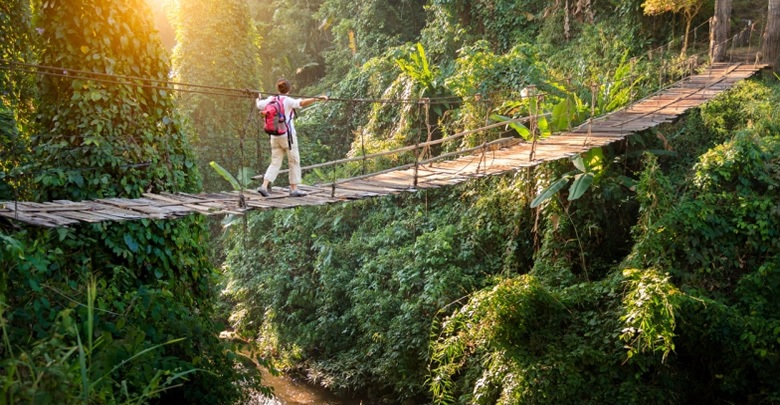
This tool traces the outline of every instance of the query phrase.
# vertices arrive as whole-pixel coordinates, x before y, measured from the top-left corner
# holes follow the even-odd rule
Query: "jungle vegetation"
[[[743,83],[678,120],[579,156],[455,186],[343,204],[261,212],[221,222],[194,216],[179,219],[87,224],[49,230],[0,219],[0,402],[12,404],[245,403],[252,391],[266,392],[252,360],[350,396],[386,404],[780,403],[780,122],[780,83],[769,73]],[[332,100],[303,110],[297,126],[304,165],[387,150],[513,117],[551,115],[536,127],[515,126],[476,133],[430,152],[441,153],[507,136],[527,137],[531,128],[544,137],[639,100],[698,68],[706,68],[708,23],[718,0],[612,0],[603,2],[523,0],[298,0],[250,2],[241,0],[7,0],[0,5],[0,201],[48,201],[140,196],[145,192],[190,192],[226,190],[232,186],[209,166],[214,161],[233,174],[262,172],[268,163],[267,141],[251,103],[257,92],[271,92],[278,77],[290,78],[296,95],[329,94]],[[741,58],[769,52],[763,33],[778,1],[732,0],[731,29]],[[304,173],[306,184],[393,167],[409,156],[399,156]],[[227,94],[154,85],[170,81],[246,91]],[[229,327],[251,342],[252,353],[217,336]],[[75,72],[97,72],[103,80],[67,77]]]

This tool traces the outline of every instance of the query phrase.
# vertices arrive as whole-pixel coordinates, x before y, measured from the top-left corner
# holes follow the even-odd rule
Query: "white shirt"
[[[301,100],[283,95],[279,95],[283,105],[288,129],[292,136],[297,134],[293,123],[294,114],[294,110],[301,108]],[[256,104],[257,108],[262,111],[268,103],[274,100],[277,96],[270,96],[264,99],[256,98]]]

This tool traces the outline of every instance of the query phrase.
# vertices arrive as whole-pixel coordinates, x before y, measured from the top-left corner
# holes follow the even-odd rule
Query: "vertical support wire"
[[[751,53],[752,39],[752,34],[753,32],[752,27],[752,23],[745,28],[749,31],[748,34],[748,47],[747,51],[745,55],[745,64],[749,63],[750,53]]]
[[[418,131],[418,135],[416,140],[414,152],[415,156],[415,161],[413,175],[413,182],[412,189],[416,189],[418,184],[418,172],[420,159],[422,153],[420,149],[420,139],[422,135],[423,127],[422,129],[423,123],[422,114],[423,106],[429,99],[420,99],[418,102],[418,120],[419,124]]]
[[[658,85],[659,89],[663,88],[665,85],[663,79],[663,72],[665,68],[666,62],[664,49],[666,48],[662,47],[664,46],[660,47],[660,67],[658,70]]]
[[[259,116],[260,115],[254,114],[255,127],[257,131],[255,138],[256,149],[255,154],[256,152],[256,167],[259,173],[263,167],[262,162],[263,157],[262,150],[261,142],[262,134],[260,128],[257,124]]]
[[[570,131],[572,130],[573,115],[571,109],[572,104],[574,104],[574,99],[572,95],[567,95],[566,108],[566,112],[567,130]],[[573,95],[574,93],[571,83],[571,77],[569,76],[566,80],[567,85],[566,87]]]
[[[426,144],[424,148],[422,157],[423,159],[432,157],[431,148],[429,144],[432,140],[432,133],[430,121],[430,110],[431,102],[429,98],[426,98],[425,109],[425,121],[427,132],[427,137]]]
[[[245,154],[244,147],[246,135],[249,125],[253,118],[256,107],[253,101],[250,105],[250,110],[246,120],[240,130],[239,142],[240,150],[240,162],[239,173],[244,174],[245,162]],[[239,207],[243,209],[247,209],[244,193],[244,176],[242,175],[239,181]]]
[[[484,162],[484,167],[485,173],[487,172],[486,153],[486,131],[482,131],[482,143],[481,156],[477,166],[475,174],[479,174],[478,173]],[[487,126],[489,122],[489,120],[491,105],[486,97],[480,100],[480,101],[484,103],[485,113],[485,121],[484,125]]]
[[[360,130],[361,146],[362,157],[361,166],[362,164],[361,170],[361,174],[364,175],[366,174],[366,152],[365,145],[364,134],[362,130]],[[354,111],[354,101],[350,101],[349,106],[349,118],[350,122],[349,126],[351,127]]]
[[[768,18],[764,20],[764,28],[763,26],[759,35],[758,34],[759,40],[758,47],[756,55],[756,59],[754,65],[757,65],[759,61],[763,62],[763,40],[766,27],[768,20]]]
[[[735,42],[733,35],[731,39],[726,40],[731,42],[731,44],[730,46],[731,50],[729,54],[729,60],[730,64],[733,60],[735,43]]]
[[[592,132],[592,124],[595,114],[595,107],[596,103],[597,93],[599,86],[597,83],[593,82],[591,85],[591,103],[590,116],[588,119],[588,129],[586,137],[583,143],[583,147],[589,143]]]
[[[534,161],[536,156],[537,134],[537,122],[538,104],[538,100],[536,99],[537,104],[533,110],[534,111],[529,111],[531,119],[530,120],[530,130],[532,138],[532,142],[531,149],[529,156],[529,161]],[[530,95],[528,95],[534,97],[536,96]]]

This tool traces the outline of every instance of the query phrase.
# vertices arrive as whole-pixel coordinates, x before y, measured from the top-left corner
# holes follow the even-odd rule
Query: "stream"
[[[250,399],[245,405],[371,405],[371,403],[358,399],[348,399],[340,398],[324,388],[281,375],[275,376],[266,369],[253,361],[254,365],[261,372],[262,385],[273,388],[274,397],[269,398],[258,392],[252,392]],[[219,334],[220,339],[230,340],[239,344],[247,344],[246,340],[238,336],[233,330],[226,330]],[[245,353],[250,360],[252,356]]]
[[[343,399],[337,397],[323,388],[304,383],[299,382],[284,376],[275,376],[262,369],[262,384],[273,388],[274,394],[274,398],[268,398],[259,393],[254,393],[247,405],[368,405],[359,400]]]

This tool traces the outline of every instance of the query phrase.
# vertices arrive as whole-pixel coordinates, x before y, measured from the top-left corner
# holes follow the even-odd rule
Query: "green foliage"
[[[464,46],[483,40],[491,51],[501,54],[506,52],[519,43],[529,42],[541,21],[548,2],[529,0],[520,1],[508,0],[488,1],[446,0],[434,0],[426,7],[433,18],[426,28],[423,36],[431,47],[446,55]]]
[[[460,50],[453,73],[446,79],[446,85],[456,95],[464,99],[464,104],[456,111],[454,129],[472,129],[485,125],[488,117],[493,115],[515,117],[531,115],[527,102],[512,102],[506,100],[522,100],[521,89],[539,82],[542,76],[541,68],[537,62],[534,49],[526,44],[519,44],[504,54],[498,54],[490,50],[487,42],[479,41]],[[479,133],[462,140],[463,146],[472,146],[499,137],[498,132],[489,134]]]
[[[576,284],[553,291],[533,274],[500,280],[494,286],[474,294],[465,305],[444,321],[432,345],[431,388],[435,403],[443,404],[592,403],[665,403],[663,392],[675,386],[674,380],[663,377],[650,381],[658,370],[652,363],[624,363],[625,355],[619,338],[618,305],[621,290],[620,279],[616,277],[599,282]]]
[[[297,88],[303,89],[317,83],[326,74],[325,52],[334,39],[330,31],[335,19],[318,16],[325,0],[275,0],[261,3],[253,2],[248,3],[257,30],[256,47],[253,52],[262,62],[259,73],[260,88],[270,92],[275,91],[275,83],[281,76],[292,80]]]
[[[29,1],[19,0],[5,1],[0,7],[0,44],[0,83],[0,153],[0,200],[26,199],[30,197],[29,177],[21,175],[28,159],[27,142],[28,138],[27,125],[31,118],[32,100],[34,94],[33,77],[11,69],[10,62],[27,62],[33,59],[34,44],[32,40],[31,10]]]
[[[238,178],[234,177],[230,172],[214,161],[210,162],[210,166],[227,181],[230,183],[234,190],[238,191],[248,187],[251,182],[254,175],[254,169],[247,167],[240,168],[238,175],[237,173]]]
[[[434,192],[322,208],[266,213],[249,217],[249,234],[245,235],[236,228],[231,231],[231,248],[226,267],[230,278],[229,296],[239,303],[232,319],[246,335],[275,330],[274,338],[263,338],[279,342],[274,350],[296,360],[302,371],[322,384],[339,391],[369,390],[398,398],[417,398],[425,392],[426,371],[418,366],[428,361],[428,338],[433,318],[441,308],[446,308],[482,284],[485,276],[511,269],[518,263],[530,264],[532,244],[517,234],[532,223],[530,211],[514,207],[514,201],[522,196],[522,179],[485,180],[480,192],[459,190]]]
[[[0,267],[4,269],[1,300],[6,344],[2,350],[2,362],[17,365],[17,379],[10,378],[20,399],[46,395],[70,403],[112,403],[159,397],[161,402],[208,403],[233,403],[246,398],[241,386],[252,387],[259,385],[255,372],[240,368],[235,354],[216,337],[221,327],[213,322],[216,272],[206,256],[207,236],[202,218],[188,217],[173,221],[144,220],[121,223],[87,224],[53,230],[31,228],[11,234],[2,223]],[[36,175],[31,193],[42,200],[59,199],[76,200],[113,196],[140,197],[143,192],[195,192],[199,187],[199,178],[189,145],[180,126],[170,88],[157,88],[136,84],[118,85],[85,78],[42,76],[36,131],[30,154],[22,154]],[[42,4],[39,29],[43,49],[40,63],[75,71],[87,71],[166,80],[170,69],[143,2],[129,0],[116,2],[49,1]],[[99,294],[90,293],[87,305],[80,303],[91,274],[95,277]],[[175,381],[175,386],[161,394],[160,389]],[[176,339],[185,339],[187,344],[170,344]],[[23,121],[17,121],[18,128],[28,130]]]
[[[777,165],[778,144],[776,125],[772,122],[777,110],[766,103],[778,97],[777,87],[758,83],[746,84],[750,92],[739,89],[705,108],[708,122],[722,122],[723,117],[737,117],[733,112],[737,105],[755,120],[746,129],[737,122],[727,141],[711,148],[699,156],[696,164],[688,167],[689,184],[674,188],[668,176],[680,176],[675,173],[664,174],[652,158],[640,180],[637,193],[643,206],[638,224],[634,231],[637,242],[625,264],[655,269],[630,272],[632,278],[645,284],[646,302],[630,311],[647,322],[644,326],[634,325],[627,338],[639,337],[631,351],[645,347],[667,353],[673,367],[679,369],[692,397],[709,402],[721,400],[735,402],[754,400],[774,401],[778,396],[778,385],[768,373],[775,367],[778,350],[778,314],[770,303],[777,296],[775,271],[780,246],[776,243],[778,226],[777,201],[778,172]],[[674,366],[675,358],[702,358],[698,365]],[[633,332],[640,329],[654,331],[643,338]],[[680,171],[681,166],[669,166]]]
[[[231,321],[244,333],[261,339],[289,368],[341,392],[365,391],[408,402],[429,402],[424,390],[439,403],[660,403],[777,401],[779,391],[771,376],[777,365],[777,181],[776,158],[776,93],[764,84],[748,84],[693,112],[680,125],[665,125],[581,157],[574,162],[551,162],[529,171],[434,192],[335,206],[262,213],[249,218],[247,230],[229,228],[228,296],[237,306]],[[670,77],[659,69],[668,58],[644,59],[649,43],[670,34],[665,25],[641,16],[640,1],[588,3],[432,1],[408,26],[389,27],[400,9],[397,3],[325,1],[321,5],[317,27],[307,24],[320,2],[284,9],[274,20],[274,36],[293,25],[303,38],[277,66],[328,75],[318,86],[330,87],[332,98],[401,99],[457,95],[463,104],[443,106],[431,121],[440,135],[484,125],[491,118],[552,114],[538,122],[541,136],[619,108],[651,92]],[[320,162],[413,144],[426,135],[421,106],[384,103],[332,102],[307,112],[300,122],[302,154]],[[323,64],[309,53],[329,34],[335,37]],[[360,164],[316,174],[320,180],[361,172]],[[489,138],[515,134],[498,130],[470,137],[463,144],[478,144]],[[398,164],[410,155],[382,160],[367,170]],[[419,39],[415,33],[422,14],[430,22]],[[520,90],[536,85],[537,97],[524,98]],[[530,123],[521,123],[512,130],[530,135]],[[530,200],[540,191],[537,211],[530,210]],[[432,364],[429,376],[418,368],[421,362]],[[566,198],[550,199],[570,184]]]
[[[627,344],[627,355],[629,359],[638,353],[646,350],[663,352],[662,363],[675,349],[673,340],[676,323],[674,310],[675,294],[680,294],[671,282],[668,274],[661,274],[657,271],[652,269],[639,270],[635,269],[628,269],[623,272],[626,279],[626,291],[622,302],[626,312],[621,318],[626,326],[619,337]]]
[[[261,64],[257,54],[260,38],[252,22],[248,4],[244,1],[187,0],[175,2],[171,12],[177,32],[177,42],[173,56],[174,79],[181,82],[237,89],[257,89],[259,81]],[[254,147],[256,142],[265,141],[267,137],[259,131],[261,127],[254,103],[254,95],[248,94],[244,98],[234,93],[230,96],[216,94],[180,93],[178,100],[178,110],[187,120],[187,128],[197,159],[199,171],[204,175],[203,188],[207,191],[224,191],[224,181],[207,165],[211,161],[219,162],[234,174],[245,166],[262,166],[260,147]],[[265,90],[275,92],[275,87]]]
[[[34,180],[42,186],[37,197],[43,200],[65,199],[76,200],[117,196],[136,197],[147,191],[195,191],[199,184],[199,177],[194,169],[195,162],[176,115],[170,89],[147,88],[133,85],[121,86],[84,79],[48,77],[43,78],[38,118],[40,125],[38,134],[33,138],[34,164],[39,173]],[[101,9],[101,14],[93,19],[73,19],[72,14],[96,7],[88,1],[74,4],[52,0],[43,4],[41,23],[45,46],[41,61],[44,65],[59,66],[63,68],[146,77],[166,81],[169,67],[158,38],[153,30],[147,6],[138,0],[127,0]],[[123,24],[113,24],[116,19]]]
[[[120,225],[95,225],[76,230],[47,231],[40,234],[10,235],[4,238],[3,267],[9,269],[4,284],[3,302],[9,341],[14,342],[13,353],[35,352],[37,356],[54,356],[61,340],[66,347],[77,347],[76,336],[67,328],[59,333],[66,337],[52,342],[52,331],[59,330],[57,318],[65,311],[75,311],[77,316],[88,319],[88,306],[79,304],[77,287],[86,282],[84,274],[94,270],[100,292],[94,302],[93,333],[80,332],[86,348],[91,336],[100,337],[99,351],[91,358],[100,360],[94,369],[98,377],[134,354],[164,344],[174,338],[186,338],[188,344],[166,346],[144,355],[143,366],[120,372],[121,385],[101,386],[100,392],[112,392],[116,398],[139,395],[154,381],[176,375],[179,371],[197,368],[204,370],[189,376],[185,385],[164,394],[165,398],[186,398],[188,403],[229,403],[243,396],[230,384],[219,383],[227,379],[246,380],[253,385],[251,372],[232,369],[235,359],[217,339],[218,326],[211,323],[214,275],[202,251],[205,241],[202,226],[189,217],[177,226],[163,222]],[[21,388],[36,391],[34,380],[24,380]],[[63,357],[63,367],[75,367],[74,357]],[[199,252],[187,247],[190,242],[200,246]]]
[[[570,158],[576,169],[565,174],[540,193],[530,204],[530,208],[536,208],[542,203],[556,194],[566,186],[573,177],[573,180],[569,189],[568,200],[571,201],[579,199],[588,189],[593,184],[597,184],[605,169],[604,164],[604,155],[601,148],[594,148],[582,154]]]
[[[24,144],[21,138],[11,111],[0,106],[0,142],[5,146],[0,154],[0,200],[11,200],[18,199],[18,191],[19,181],[18,177],[19,173],[18,167],[23,159]]]
[[[337,85],[352,69],[362,66],[372,59],[385,54],[387,50],[408,43],[416,42],[420,31],[426,23],[426,14],[423,9],[424,2],[405,0],[389,2],[381,0],[369,0],[357,2],[346,0],[324,0],[314,20],[321,23],[332,34],[332,44],[324,53],[327,76],[324,81],[326,85]],[[280,30],[285,33],[290,31]]]
[[[182,339],[175,339],[165,343],[143,349],[136,347],[137,352],[129,352],[125,358],[116,358],[115,348],[105,348],[106,344],[122,345],[122,342],[112,340],[110,334],[95,329],[97,283],[92,279],[86,289],[87,297],[86,305],[73,301],[79,306],[72,306],[59,312],[48,336],[33,343],[31,351],[20,351],[11,345],[5,317],[0,306],[0,324],[3,333],[4,351],[8,356],[2,363],[7,372],[2,383],[2,396],[11,403],[50,403],[55,402],[70,403],[140,403],[159,397],[160,393],[172,387],[174,383],[197,370],[193,369],[180,372],[173,372],[169,370],[157,370],[142,390],[128,391],[128,380],[133,374],[130,369],[139,365],[147,353],[151,353],[164,345],[177,344]],[[83,307],[86,313],[79,313],[79,307]]]
[[[436,82],[437,76],[430,66],[423,47],[420,43],[416,43],[416,48],[417,52],[409,54],[408,60],[403,58],[396,59],[396,62],[403,73],[407,75],[415,82],[420,84],[424,90],[434,90],[438,87]]]

